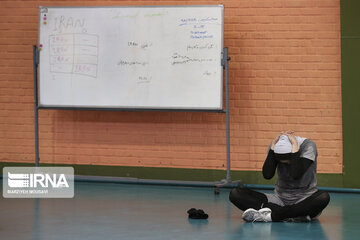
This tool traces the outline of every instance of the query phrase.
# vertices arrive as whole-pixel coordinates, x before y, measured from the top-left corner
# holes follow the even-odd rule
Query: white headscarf
[[[278,142],[275,144],[274,148],[274,152],[278,154],[284,154],[291,153],[292,151],[292,145],[287,135],[281,135]],[[298,137],[300,136],[295,136],[296,139],[298,143],[299,147],[301,147],[300,146],[306,138]]]

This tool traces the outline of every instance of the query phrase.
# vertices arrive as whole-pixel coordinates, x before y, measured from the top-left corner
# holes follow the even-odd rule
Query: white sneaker
[[[244,212],[242,216],[243,220],[247,222],[271,222],[271,209],[267,208],[263,208],[258,211],[252,208],[250,208],[245,211]]]

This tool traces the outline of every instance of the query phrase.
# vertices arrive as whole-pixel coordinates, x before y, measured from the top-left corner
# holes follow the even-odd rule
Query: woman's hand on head
[[[293,135],[293,131],[292,133],[286,133],[285,136],[286,134],[289,139],[292,145],[292,153],[298,152],[299,150],[299,146],[296,138],[294,134]]]
[[[271,149],[271,150],[275,150],[274,149],[275,144],[279,141],[280,136],[283,135],[283,132],[282,132],[272,140]]]

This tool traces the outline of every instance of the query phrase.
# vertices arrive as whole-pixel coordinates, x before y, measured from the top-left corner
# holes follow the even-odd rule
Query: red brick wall
[[[260,170],[269,142],[281,130],[292,129],[299,135],[313,139],[317,143],[319,152],[319,172],[342,173],[342,134],[340,44],[340,0],[253,0],[193,1],[25,1],[0,0],[0,161],[17,162],[34,162],[34,131],[32,46],[37,44],[38,24],[38,6],[89,6],[120,5],[186,5],[225,4],[225,46],[229,47],[230,65],[231,156],[233,170]],[[40,162],[134,166],[174,167],[189,168],[226,169],[225,127],[225,115],[212,113],[128,112],[40,110]]]

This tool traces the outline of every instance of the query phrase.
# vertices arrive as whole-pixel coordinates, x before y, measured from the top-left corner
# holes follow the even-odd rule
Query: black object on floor
[[[198,209],[198,210],[194,208],[192,208],[187,211],[188,215],[189,213],[189,218],[194,219],[206,219],[208,218],[208,214],[205,213],[202,209]]]

